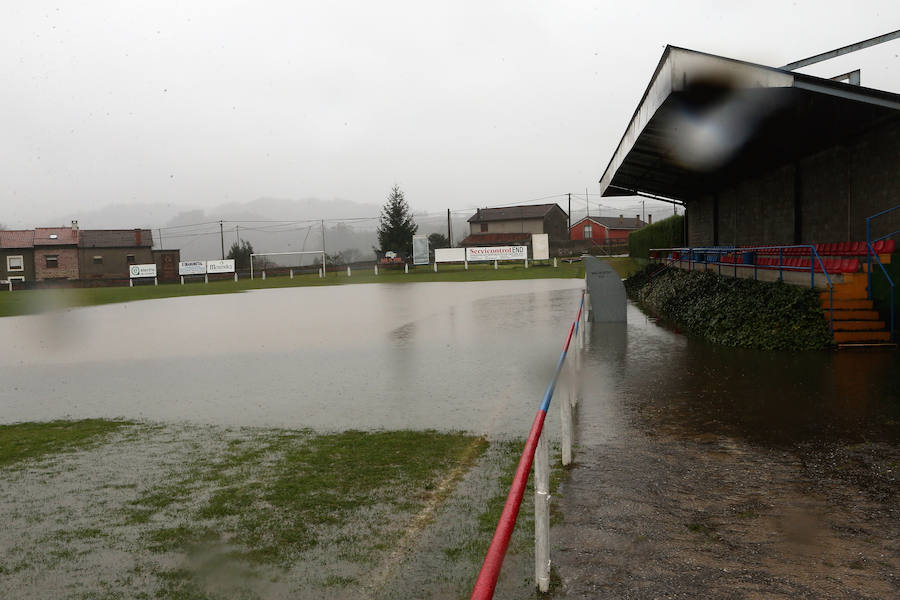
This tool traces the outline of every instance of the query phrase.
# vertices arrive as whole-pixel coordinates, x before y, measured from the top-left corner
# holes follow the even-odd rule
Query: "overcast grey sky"
[[[98,1],[4,2],[0,24],[0,165],[0,222],[25,227],[48,224],[46,220],[103,206],[163,202],[180,211],[263,197],[338,199],[380,205],[395,181],[401,185],[414,209],[428,211],[512,203],[568,192],[592,193],[667,43],[776,66],[809,55],[900,28],[900,2],[756,1],[699,0],[672,2],[374,2]],[[900,92],[900,40],[805,71],[829,76],[863,64],[863,84]]]

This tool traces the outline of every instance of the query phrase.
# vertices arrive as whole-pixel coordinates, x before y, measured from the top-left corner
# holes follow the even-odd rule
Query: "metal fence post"
[[[549,590],[550,571],[549,536],[549,453],[543,432],[536,446],[534,460],[535,484],[535,573],[536,585],[542,593]]]

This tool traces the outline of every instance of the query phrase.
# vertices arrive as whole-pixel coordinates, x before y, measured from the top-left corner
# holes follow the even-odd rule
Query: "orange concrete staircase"
[[[866,292],[867,278],[865,272],[843,274],[843,282],[834,284],[833,296],[834,300],[834,338],[840,347],[890,345],[890,333],[869,299]],[[820,292],[820,300],[824,310],[826,319],[830,317],[829,291]]]

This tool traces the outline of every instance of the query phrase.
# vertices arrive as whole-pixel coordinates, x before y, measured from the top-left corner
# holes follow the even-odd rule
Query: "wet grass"
[[[575,278],[584,276],[583,266],[579,263],[560,262],[557,268],[547,265],[532,265],[526,270],[521,263],[501,265],[496,271],[488,264],[470,264],[468,272],[460,265],[440,265],[438,274],[429,267],[412,268],[408,275],[401,270],[383,270],[376,276],[372,268],[358,269],[349,278],[345,271],[329,274],[325,279],[313,274],[296,275],[292,280],[286,276],[240,280],[236,283],[231,279],[202,283],[147,285],[112,287],[34,290],[24,290],[0,294],[0,317],[32,314],[54,309],[186,296],[233,293],[259,289],[376,283],[449,282],[559,278]],[[625,268],[631,259],[623,258],[608,259],[616,270]]]
[[[96,419],[86,419],[76,421],[29,422],[7,425],[0,425],[0,467],[6,467],[22,461],[44,457],[52,454],[71,451],[101,442],[107,435],[133,423],[128,421]]]

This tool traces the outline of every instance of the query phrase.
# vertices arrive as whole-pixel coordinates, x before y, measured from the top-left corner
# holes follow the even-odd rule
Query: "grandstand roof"
[[[604,196],[647,194],[682,200],[729,185],[744,178],[832,146],[843,139],[900,117],[900,95],[667,45],[644,94],[599,183]]]

